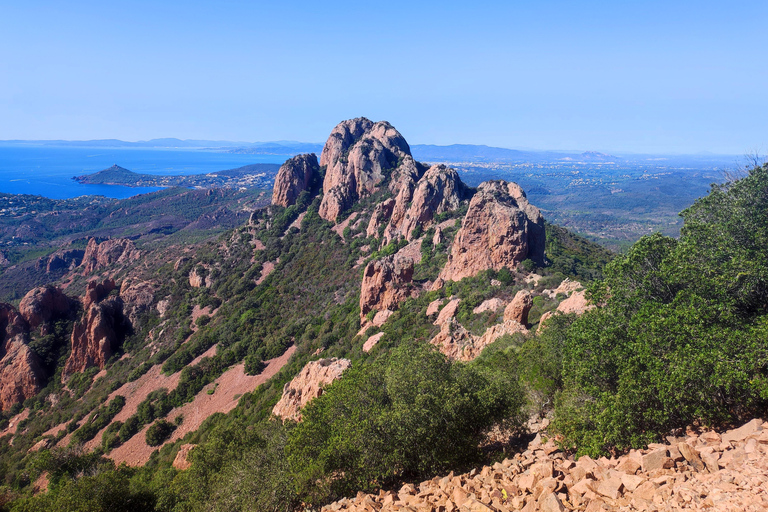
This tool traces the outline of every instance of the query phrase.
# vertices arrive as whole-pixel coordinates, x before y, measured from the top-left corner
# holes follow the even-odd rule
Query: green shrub
[[[168,439],[176,428],[176,425],[160,418],[152,424],[147,430],[145,436],[146,443],[150,446],[158,446]]]
[[[451,362],[430,346],[405,343],[383,359],[348,370],[344,377],[329,387],[321,397],[311,402],[303,412],[303,420],[289,435],[287,454],[302,486],[304,500],[317,503],[332,497],[359,490],[369,490],[405,479],[418,480],[451,469],[465,468],[479,460],[478,446],[483,432],[495,423],[517,414],[522,401],[520,395],[500,380],[467,365]]]

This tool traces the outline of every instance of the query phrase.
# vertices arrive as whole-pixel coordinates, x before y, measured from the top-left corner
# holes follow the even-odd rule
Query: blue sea
[[[76,183],[71,177],[101,171],[115,164],[138,173],[165,175],[180,175],[201,174],[230,169],[257,163],[271,163],[282,164],[291,155],[254,155],[229,153],[213,150],[148,148],[99,148],[21,145],[0,145],[0,192],[16,194],[28,194],[39,195],[54,199],[65,199],[88,195],[101,195],[114,198],[125,198],[140,194],[160,190],[156,187],[130,187],[106,185],[89,185]]]

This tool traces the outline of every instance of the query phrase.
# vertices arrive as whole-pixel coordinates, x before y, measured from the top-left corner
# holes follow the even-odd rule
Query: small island
[[[253,164],[237,168],[204,174],[170,176],[166,175],[140,174],[116,165],[95,173],[71,178],[81,184],[116,185],[132,187],[179,187],[202,188],[271,188],[274,183],[274,179],[280,166],[276,164]]]

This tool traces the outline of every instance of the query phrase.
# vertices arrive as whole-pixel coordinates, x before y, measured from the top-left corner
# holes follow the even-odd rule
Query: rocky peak
[[[71,337],[72,350],[65,364],[62,374],[62,378],[67,379],[72,373],[81,372],[90,367],[97,366],[102,369],[118,347],[120,341],[131,328],[130,324],[123,312],[123,300],[118,296],[109,296],[109,292],[116,287],[113,280],[107,280],[101,283],[90,282],[83,300],[85,312],[82,318],[74,325]]]
[[[463,183],[455,170],[444,165],[440,164],[430,167],[416,183],[414,187],[410,192],[406,186],[401,187],[393,211],[390,222],[385,232],[385,239],[386,243],[401,236],[411,241],[413,229],[418,225],[426,228],[436,215],[457,209],[467,194],[467,188]]]
[[[374,123],[364,117],[342,122],[336,126],[329,137],[321,154],[320,165],[326,167],[323,189],[324,196],[320,206],[319,215],[328,221],[335,221],[339,214],[351,206],[354,202],[375,192],[379,186],[404,159],[410,155],[410,148],[400,133],[388,123],[384,121]]]
[[[319,165],[315,154],[303,154],[295,156],[287,161],[281,166],[275,179],[275,184],[273,189],[272,204],[287,207],[293,205],[304,190],[310,189],[315,181],[320,179]]]
[[[338,359],[334,357],[314,361],[307,363],[298,375],[284,386],[283,393],[280,399],[273,409],[273,414],[280,418],[301,421],[301,409],[311,400],[321,395],[325,386],[340,378],[343,372],[351,366],[351,361],[347,359]]]
[[[137,260],[141,257],[141,252],[137,249],[132,241],[126,238],[118,239],[111,239],[98,243],[95,238],[91,238],[88,243],[82,260],[83,274],[86,275],[92,272],[109,266],[116,263],[131,263]]]
[[[457,233],[448,260],[437,281],[437,286],[448,280],[458,281],[488,269],[499,270],[504,267],[513,268],[528,257],[539,264],[544,264],[545,231],[543,218],[538,209],[529,203],[522,189],[516,184],[500,180],[481,183],[473,197],[460,229]]]

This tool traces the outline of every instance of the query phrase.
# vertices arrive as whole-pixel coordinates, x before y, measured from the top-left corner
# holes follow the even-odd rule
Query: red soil
[[[173,442],[198,429],[205,419],[217,412],[227,413],[237,405],[240,395],[252,391],[259,385],[265,382],[275,375],[288,361],[295,350],[295,346],[291,346],[281,357],[266,361],[267,367],[259,376],[249,376],[244,374],[244,364],[239,364],[231,367],[214,382],[202,390],[193,401],[171,411],[167,417],[172,422],[179,414],[183,415],[183,422],[176,430],[167,442]],[[147,425],[142,430],[131,438],[128,442],[112,451],[108,456],[118,464],[125,463],[132,466],[138,466],[146,463],[154,451],[161,447],[150,447],[144,442]],[[210,389],[215,389],[211,396],[206,392]],[[127,403],[123,411],[129,407]],[[169,387],[164,385],[157,387]]]

